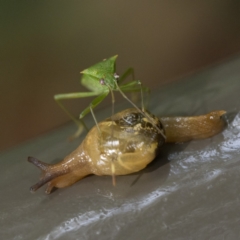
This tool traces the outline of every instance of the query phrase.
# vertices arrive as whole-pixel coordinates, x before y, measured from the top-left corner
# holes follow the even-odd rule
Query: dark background
[[[0,59],[1,63],[0,98],[0,149],[4,149],[57,127],[70,120],[53,100],[53,95],[59,93],[85,91],[79,83],[80,77],[80,71],[104,59],[118,53],[117,68],[119,74],[130,66],[134,67],[137,79],[139,79],[146,85],[153,89],[170,82],[175,81],[181,77],[207,66],[225,59],[240,51],[240,2],[236,0],[223,0],[211,1],[207,0],[159,1],[94,1],[74,0],[64,1],[0,1],[1,50]],[[74,114],[78,115],[91,99],[77,100],[67,104]],[[101,107],[110,103],[108,98]]]

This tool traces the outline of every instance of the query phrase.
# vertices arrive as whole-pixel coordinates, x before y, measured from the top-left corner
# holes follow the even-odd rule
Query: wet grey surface
[[[240,170],[240,58],[236,58],[217,66],[208,69],[171,85],[166,86],[153,93],[150,110],[157,115],[194,115],[206,113],[213,110],[222,109],[227,111],[226,119],[229,126],[220,134],[210,139],[181,144],[165,145],[160,154],[146,169],[136,174],[117,177],[117,186],[113,187],[110,177],[90,176],[67,188],[58,190],[49,195],[45,195],[43,187],[34,194],[29,193],[29,187],[38,181],[40,174],[39,170],[26,161],[28,156],[33,156],[45,162],[57,162],[76,148],[84,136],[76,141],[70,143],[65,140],[75,130],[75,126],[71,124],[8,151],[1,153],[0,184],[1,193],[0,200],[0,239],[169,239],[240,239],[240,196],[239,192]],[[104,118],[109,116],[109,109],[97,113],[98,118]],[[89,116],[87,122],[93,122]]]

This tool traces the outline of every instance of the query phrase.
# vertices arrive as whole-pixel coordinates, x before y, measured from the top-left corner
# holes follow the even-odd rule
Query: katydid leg
[[[142,86],[141,82],[136,80],[134,81],[132,81],[126,84],[119,86],[123,92],[141,92],[141,99],[142,111],[144,111],[145,107],[144,108],[143,95],[143,91],[148,93],[148,95],[150,91],[149,88]]]
[[[120,77],[118,81],[119,84],[126,80],[126,78],[130,75],[132,75],[132,80],[134,80],[135,79],[134,74],[134,69],[132,68],[128,68]]]
[[[85,124],[83,120],[81,118],[80,120],[78,119],[70,113],[62,103],[62,100],[67,100],[81,98],[95,96],[99,94],[100,93],[94,92],[84,92],[80,93],[76,93],[60,94],[55,95],[54,98],[57,103],[63,110],[75,123],[77,125],[78,129],[73,136],[69,137],[72,139],[73,139],[77,138],[82,132],[84,127],[88,132],[88,129]]]
[[[116,84],[117,88],[121,95],[134,107],[148,119],[159,132],[165,139],[166,137],[164,133],[163,133],[161,129],[159,129],[156,125],[152,120],[152,119],[148,114],[147,112],[143,111],[142,111],[128,98],[118,85],[116,82]],[[130,87],[126,90],[128,91],[135,90],[136,92],[136,87],[135,89],[133,84],[132,89]],[[136,84],[138,84],[137,82]]]
[[[111,117],[112,121],[111,133],[112,141],[112,149],[114,148],[113,143],[114,145],[114,139],[113,139],[114,137],[113,120],[112,118],[114,114],[114,109],[115,99],[114,94],[112,90],[113,89],[110,89],[112,100],[112,113]],[[117,156],[113,155],[111,161],[111,165],[112,179],[112,183],[114,187],[116,184],[116,179],[114,160],[117,159]]]
[[[119,79],[118,82],[118,84],[122,83],[129,75],[132,75],[132,80],[134,80],[133,82],[135,82],[136,80],[133,79],[135,79],[134,74],[134,69],[132,68],[130,68],[126,70]],[[138,85],[140,85],[141,98],[141,102],[142,110],[144,111],[143,95],[142,83],[139,81],[137,81],[138,83]],[[132,98],[133,100],[133,95]]]

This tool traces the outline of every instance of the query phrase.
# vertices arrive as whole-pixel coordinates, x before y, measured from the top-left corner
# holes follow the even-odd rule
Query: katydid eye
[[[101,85],[105,85],[105,80],[104,79],[100,79],[100,81],[99,81]]]
[[[114,77],[117,81],[119,79],[119,75],[116,73],[114,73]]]

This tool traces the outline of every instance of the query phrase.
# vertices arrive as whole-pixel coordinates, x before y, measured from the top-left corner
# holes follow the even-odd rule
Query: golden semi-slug
[[[157,155],[161,146],[164,144],[165,140],[159,129],[165,133],[166,137],[166,142],[181,142],[199,138],[207,138],[221,131],[224,127],[225,123],[221,116],[226,112],[224,111],[216,111],[205,115],[192,117],[164,117],[160,120],[152,114],[148,113],[151,118],[151,122],[141,113],[133,108],[122,111],[103,121],[98,124],[100,130],[95,126],[91,129],[79,147],[60,162],[56,164],[48,164],[40,161],[33,157],[29,157],[28,161],[32,163],[42,170],[43,174],[38,183],[37,183],[30,188],[31,192],[34,192],[43,185],[47,183],[46,193],[49,194],[54,187],[61,188],[69,186],[86,176],[91,174],[100,175],[113,175],[113,171],[112,166],[114,166],[114,175],[125,175],[139,171],[146,167]]]

